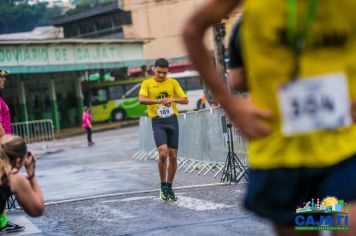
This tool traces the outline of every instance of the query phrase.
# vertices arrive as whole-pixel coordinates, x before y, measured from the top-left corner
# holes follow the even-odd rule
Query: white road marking
[[[118,202],[125,202],[134,201],[148,199],[153,199],[156,197],[154,196],[144,196],[140,197],[131,197],[122,199],[118,199],[110,200],[102,201],[102,203]]]
[[[45,206],[49,206],[52,205],[65,203],[82,201],[87,200],[107,197],[122,196],[126,195],[143,194],[148,193],[159,192],[159,189],[152,189],[148,190],[144,190],[127,192],[123,192],[107,194],[103,194],[91,196],[75,198],[63,200],[54,201],[45,203]],[[176,190],[181,189],[190,189],[207,187],[218,186],[226,186],[230,184],[228,183],[213,183],[211,184],[206,184],[192,185],[175,187],[174,189]]]
[[[170,201],[168,202],[180,207],[187,208],[189,209],[198,211],[213,210],[232,207],[232,206],[224,204],[219,203],[215,203],[210,201],[200,199],[186,196],[184,196],[180,193],[176,195],[178,196],[178,201],[174,202]],[[157,196],[140,196],[136,197],[132,197],[121,199],[117,199],[102,201],[102,203],[121,202],[139,201],[142,200],[149,199],[157,201],[161,201],[159,197]]]
[[[106,209],[104,210],[111,212],[113,215],[118,216],[121,218],[126,219],[130,219],[135,218],[135,216],[127,212],[123,211],[113,208],[110,206],[103,205],[102,207]]]
[[[232,207],[232,206],[224,204],[215,203],[210,201],[199,199],[191,197],[183,196],[179,196],[178,199],[174,204],[180,207],[187,208],[192,210],[201,211],[210,210],[214,210],[219,209]]]

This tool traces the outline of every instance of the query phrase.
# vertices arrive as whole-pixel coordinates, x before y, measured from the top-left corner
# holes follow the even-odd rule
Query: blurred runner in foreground
[[[313,208],[317,200],[326,205],[328,196],[333,196],[339,204],[351,203],[351,208],[345,207],[348,212],[348,221],[338,221],[343,225],[350,226],[349,230],[335,232],[339,235],[356,235],[356,127],[353,122],[356,118],[355,100],[356,96],[356,23],[356,2],[347,0],[334,1],[330,0],[319,1],[315,0],[267,0],[263,1],[249,0],[244,1],[244,17],[241,29],[242,52],[247,83],[252,98],[248,100],[229,95],[227,90],[210,61],[210,56],[203,42],[203,37],[206,30],[231,12],[239,2],[235,0],[207,0],[193,15],[186,24],[184,30],[184,40],[194,66],[201,74],[216,99],[227,113],[234,125],[239,127],[249,139],[249,160],[250,166],[248,190],[245,200],[246,208],[272,221],[278,235],[318,235],[318,231],[296,231],[294,226],[313,225],[319,218],[314,215],[309,215],[314,222],[303,220],[302,215],[296,215],[296,207],[310,201]],[[334,215],[335,223],[328,221],[329,225],[339,225]]]

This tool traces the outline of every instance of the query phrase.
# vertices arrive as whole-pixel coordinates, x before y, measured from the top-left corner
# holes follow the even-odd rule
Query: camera
[[[5,70],[0,70],[0,77],[7,77],[10,72]]]

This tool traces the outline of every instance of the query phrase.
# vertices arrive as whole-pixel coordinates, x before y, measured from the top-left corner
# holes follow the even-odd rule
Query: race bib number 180
[[[342,73],[335,73],[303,79],[299,79],[290,83],[282,85],[279,89],[278,94],[279,103],[282,117],[282,133],[287,136],[315,131],[315,130],[332,129],[345,126],[349,126],[352,122],[350,111],[350,103],[345,75]]]
[[[157,113],[160,118],[164,118],[169,117],[173,115],[173,110],[172,106],[168,107],[164,106],[161,106],[157,108]]]

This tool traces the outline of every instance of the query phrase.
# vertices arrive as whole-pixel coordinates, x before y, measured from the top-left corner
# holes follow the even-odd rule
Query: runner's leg
[[[158,147],[159,156],[158,165],[159,172],[160,176],[161,183],[160,192],[160,199],[164,201],[167,201],[169,198],[168,194],[167,179],[167,163],[168,149],[166,144],[163,144]]]
[[[168,151],[167,144],[163,144],[158,147],[159,157],[158,162],[158,166],[160,177],[161,183],[166,182],[167,182],[167,163]]]
[[[165,124],[164,120],[156,120],[152,119],[152,123],[153,133],[155,141],[159,155],[158,163],[158,167],[161,183],[161,187],[160,196],[161,200],[167,201],[168,199],[167,178],[167,164],[168,154],[167,137],[167,133],[165,128]]]
[[[177,167],[177,149],[172,148],[168,148],[169,163],[168,164],[168,175],[167,182],[172,184],[174,179]]]
[[[168,196],[170,200],[176,201],[177,199],[175,195],[175,193],[172,187],[173,182],[175,175],[177,167],[177,156],[179,137],[179,130],[178,121],[176,117],[172,117],[169,124],[167,136],[169,162],[168,165],[168,176],[167,180],[168,192]]]
[[[167,182],[171,185],[173,182],[177,167],[177,155],[179,139],[179,129],[178,120],[176,117],[173,117],[169,118],[169,124],[167,127],[167,134],[168,154],[169,158],[168,169],[168,178]]]

